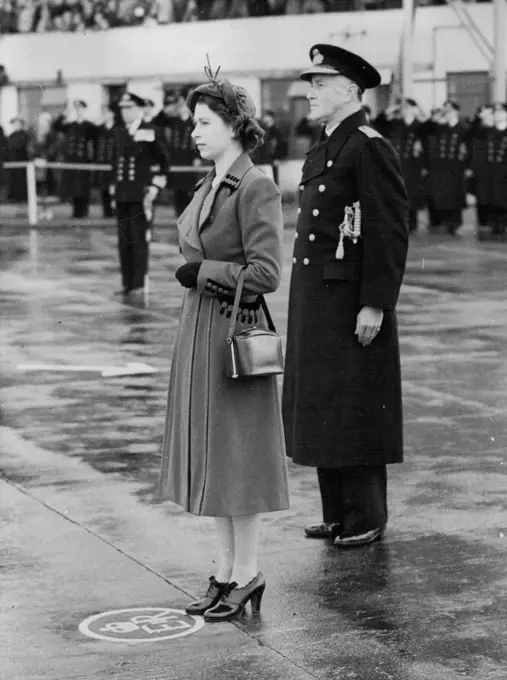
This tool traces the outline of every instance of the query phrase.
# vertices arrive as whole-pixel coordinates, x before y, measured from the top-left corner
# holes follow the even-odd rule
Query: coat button
[[[303,264],[306,265],[310,264],[309,263],[309,259],[308,258],[304,258],[303,260]]]
[[[294,238],[297,239],[298,238],[298,234],[296,231]]]
[[[294,264],[297,263],[297,258],[295,257],[293,257],[293,260],[292,260]]]
[[[320,184],[318,190],[319,188],[319,192],[324,192],[326,188],[327,187],[323,184]]]
[[[327,167],[331,167],[333,165],[333,161],[329,160],[327,163]]]
[[[304,186],[302,183],[299,187],[299,188],[302,192],[304,190]]]
[[[315,238],[316,238],[314,234],[313,233],[309,235],[309,240],[313,242],[314,240],[315,242]]]
[[[297,213],[298,211],[298,214],[301,214],[301,209],[299,206]]]
[[[318,209],[314,209],[312,212],[313,216],[316,217],[318,216],[320,211]]]

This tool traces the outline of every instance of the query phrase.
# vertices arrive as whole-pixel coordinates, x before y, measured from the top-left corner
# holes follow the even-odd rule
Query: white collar
[[[129,126],[128,130],[129,134],[133,136],[143,122],[143,118],[141,117],[137,119]]]
[[[327,137],[330,137],[335,130],[339,127],[340,123],[338,123],[330,127],[326,127],[325,130]]]

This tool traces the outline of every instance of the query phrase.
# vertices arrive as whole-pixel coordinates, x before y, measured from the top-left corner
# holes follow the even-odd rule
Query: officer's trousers
[[[493,234],[505,234],[507,230],[507,212],[506,208],[490,207],[489,220]]]
[[[336,469],[325,468],[317,468],[323,511],[323,521],[327,523],[340,523],[342,533],[357,535],[376,528],[383,528],[386,524],[388,519],[387,500],[387,472],[385,464],[380,466],[355,466]]]
[[[113,207],[112,198],[109,189],[101,189],[101,201],[104,218],[109,218],[114,216],[114,211]]]
[[[148,249],[147,232],[148,226],[142,203],[134,203],[118,202],[116,208],[118,231],[118,241],[123,289],[127,291],[143,287],[148,268]]]

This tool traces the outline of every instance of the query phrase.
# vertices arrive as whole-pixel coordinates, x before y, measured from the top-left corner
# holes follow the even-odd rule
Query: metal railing
[[[2,166],[6,169],[26,169],[27,185],[28,221],[30,226],[36,226],[38,221],[37,206],[37,191],[36,172],[37,168],[44,169],[71,170],[106,171],[111,171],[114,167],[109,164],[86,163],[49,162],[42,159],[36,159],[28,161],[21,161],[5,162]],[[198,172],[205,173],[209,172],[211,166],[170,166],[169,172],[173,172],[194,173]]]

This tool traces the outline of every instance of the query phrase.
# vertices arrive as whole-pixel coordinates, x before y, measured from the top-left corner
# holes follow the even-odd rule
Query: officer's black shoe
[[[340,548],[348,548],[361,547],[373,543],[382,539],[384,535],[384,528],[379,527],[360,534],[354,535],[348,532],[344,532],[337,536],[334,541],[334,545]]]
[[[319,524],[314,524],[306,526],[304,530],[307,537],[320,539],[324,539],[328,538],[331,539],[338,535],[340,530],[340,525],[337,523],[329,523],[323,522]]]
[[[125,296],[129,294],[130,290],[131,289],[125,288],[123,288],[123,289],[115,291],[114,294],[114,296]]]

